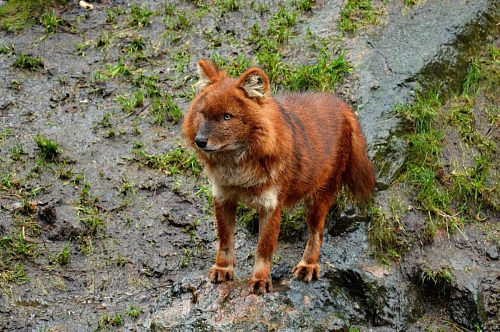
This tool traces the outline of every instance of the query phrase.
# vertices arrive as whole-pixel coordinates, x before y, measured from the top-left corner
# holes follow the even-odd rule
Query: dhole
[[[238,201],[256,209],[259,214],[259,235],[252,278],[249,282],[249,291],[262,294],[271,291],[271,269],[272,257],[277,244],[282,209],[296,204],[301,200],[305,200],[309,233],[306,247],[302,259],[293,270],[296,277],[307,282],[320,277],[319,259],[325,218],[342,186],[346,186],[357,199],[367,200],[374,188],[375,180],[372,165],[367,156],[365,139],[360,129],[356,115],[347,104],[329,93],[292,93],[271,97],[268,76],[259,68],[250,68],[237,79],[230,77],[211,62],[200,60],[198,64],[199,78],[197,84],[199,91],[188,111],[183,124],[183,132],[205,165],[205,171],[212,185],[219,241],[215,265],[209,269],[208,277],[213,283],[233,279],[233,269],[236,264],[234,242],[236,208]]]

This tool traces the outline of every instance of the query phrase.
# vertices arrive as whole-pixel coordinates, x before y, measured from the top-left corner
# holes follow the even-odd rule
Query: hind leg
[[[336,190],[323,190],[320,192],[315,194],[306,201],[307,215],[307,219],[309,234],[305,250],[302,259],[296,267],[292,271],[297,279],[301,279],[305,282],[309,282],[312,280],[318,280],[320,272],[319,259],[322,242],[324,225],[326,217],[333,203],[334,197],[335,199]]]

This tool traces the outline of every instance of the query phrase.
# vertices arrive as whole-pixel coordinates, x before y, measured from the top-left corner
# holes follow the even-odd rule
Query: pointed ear
[[[198,69],[199,80],[194,84],[196,88],[200,91],[207,87],[209,85],[213,83],[218,80],[220,71],[215,64],[211,61],[199,60],[197,65]]]
[[[258,68],[251,68],[241,75],[242,76],[238,79],[237,86],[246,92],[247,96],[250,98],[265,99],[270,93],[269,80],[265,72]]]

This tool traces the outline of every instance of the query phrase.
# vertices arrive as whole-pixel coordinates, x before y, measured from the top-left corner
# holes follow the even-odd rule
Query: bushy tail
[[[351,141],[351,152],[344,172],[342,177],[342,181],[349,189],[356,201],[367,201],[370,197],[374,190],[375,184],[375,176],[372,164],[368,157],[366,149],[366,141],[360,129],[357,117],[354,113],[350,112],[345,116],[352,130]]]

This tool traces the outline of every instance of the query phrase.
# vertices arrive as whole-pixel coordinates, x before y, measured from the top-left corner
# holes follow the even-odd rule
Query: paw
[[[250,293],[262,295],[272,291],[272,284],[270,279],[265,280],[254,277],[252,277],[248,284],[248,292]]]
[[[214,265],[214,266],[210,268],[208,275],[209,280],[213,283],[218,283],[231,280],[233,279],[233,267],[221,267]]]
[[[312,280],[319,280],[320,268],[319,264],[305,264],[301,262],[295,267],[292,271],[297,279],[300,279],[307,283],[311,281]]]

